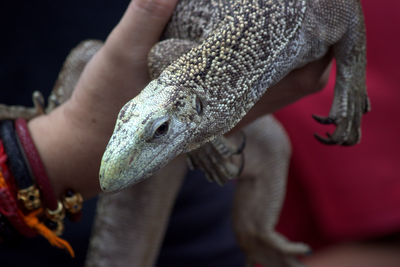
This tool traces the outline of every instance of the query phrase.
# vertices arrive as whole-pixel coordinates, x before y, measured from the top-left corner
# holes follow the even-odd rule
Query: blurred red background
[[[288,191],[278,229],[293,240],[299,240],[309,243],[314,249],[331,244],[351,240],[361,240],[400,232],[400,117],[400,87],[397,80],[400,76],[400,57],[398,52],[400,40],[400,1],[392,0],[364,0],[362,3],[365,15],[367,32],[367,87],[373,110],[363,117],[361,144],[351,147],[334,147],[321,145],[313,137],[314,132],[323,134],[327,131],[331,132],[332,128],[319,125],[311,118],[311,114],[327,115],[333,98],[334,70],[331,75],[328,87],[320,93],[308,97],[280,111],[276,115],[286,129],[292,141],[293,153],[289,177]]]

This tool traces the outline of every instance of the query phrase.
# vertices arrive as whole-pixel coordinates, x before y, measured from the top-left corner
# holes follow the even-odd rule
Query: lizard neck
[[[168,84],[187,89],[201,98],[204,103],[206,117],[202,122],[206,128],[201,137],[225,133],[235,126],[264,93],[266,89],[281,79],[293,67],[290,61],[299,55],[295,52],[284,62],[276,61],[283,53],[287,53],[288,44],[298,35],[303,19],[306,7],[305,1],[295,0],[272,0],[268,1],[219,1],[226,5],[217,12],[223,10],[222,19],[200,45],[194,48],[181,57],[164,71],[159,78],[161,83]]]

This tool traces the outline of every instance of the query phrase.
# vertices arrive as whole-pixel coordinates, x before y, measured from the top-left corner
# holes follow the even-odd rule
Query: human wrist
[[[107,137],[102,138],[98,135],[90,136],[88,129],[76,127],[64,114],[64,107],[60,107],[49,114],[37,117],[28,122],[28,126],[33,140],[35,144],[54,190],[56,197],[59,198],[64,193],[66,189],[71,188],[80,193],[87,199],[97,194],[100,190],[98,182],[98,171],[101,155],[105,145],[99,143],[106,143]]]

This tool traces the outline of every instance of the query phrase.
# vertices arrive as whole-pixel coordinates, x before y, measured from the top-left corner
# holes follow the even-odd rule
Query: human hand
[[[149,81],[147,70],[147,54],[159,37],[173,10],[177,0],[134,0],[130,4],[120,22],[108,37],[105,44],[87,65],[75,89],[71,99],[48,115],[38,117],[28,122],[31,134],[38,149],[56,194],[60,196],[66,188],[72,188],[88,198],[98,193],[100,189],[98,182],[98,173],[100,160],[113,129],[118,112],[125,102],[136,96]]]

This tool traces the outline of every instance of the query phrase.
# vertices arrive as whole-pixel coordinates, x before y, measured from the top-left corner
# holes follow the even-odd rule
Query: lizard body
[[[285,191],[287,168],[289,163],[290,144],[282,127],[269,115],[249,125],[245,130],[249,140],[244,150],[247,163],[237,184],[234,209],[234,228],[241,248],[246,252],[248,265],[252,266],[254,262],[294,267],[301,266],[294,256],[306,253],[310,249],[304,244],[291,242],[274,230],[279,216]],[[85,266],[137,266],[146,267],[154,266],[175,198],[183,178],[185,165],[182,157],[179,157],[150,179],[117,194],[100,194],[88,255]],[[85,65],[102,45],[100,41],[85,41],[71,51],[65,62],[49,98],[49,105],[45,108],[41,95],[34,93],[35,108],[1,105],[0,118],[15,119],[19,117],[30,119],[44,112],[51,112],[55,107],[64,102],[70,97]],[[191,154],[195,167],[206,167],[210,177],[217,181],[220,176],[220,166],[225,167],[225,160],[230,160],[229,150],[235,150],[236,145],[225,140],[218,144],[215,139],[211,145],[207,145]],[[152,53],[149,59],[154,62],[164,61],[164,64],[158,64],[159,70],[152,68],[155,76],[168,64],[165,54],[162,59]],[[233,163],[233,176],[237,174]],[[176,51],[180,54],[184,51]]]
[[[337,124],[335,132],[326,139],[318,138],[325,143],[349,145],[359,142],[359,130],[362,113],[369,109],[365,85],[365,39],[363,17],[359,0],[344,1],[312,0],[290,0],[190,1],[182,0],[178,5],[165,34],[171,53],[178,47],[187,45],[188,41],[192,42],[190,49],[171,64],[136,97],[130,101],[121,109],[114,131],[102,160],[100,172],[100,183],[104,191],[115,191],[142,180],[156,172],[179,154],[198,148],[233,128],[266,91],[291,71],[323,56],[332,46],[336,58],[338,71],[334,102],[328,118],[315,117],[319,122]]]

